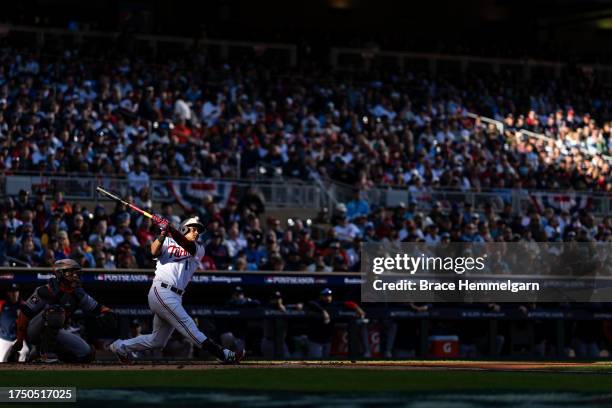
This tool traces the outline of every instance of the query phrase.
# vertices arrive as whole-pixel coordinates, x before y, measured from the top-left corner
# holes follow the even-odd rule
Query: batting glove
[[[169,225],[169,221],[157,215],[153,215],[152,221],[156,223],[163,233],[165,233]]]

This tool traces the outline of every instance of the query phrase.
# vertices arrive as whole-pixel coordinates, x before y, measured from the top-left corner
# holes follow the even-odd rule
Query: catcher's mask
[[[65,284],[70,287],[75,287],[80,285],[81,281],[81,272],[82,268],[75,260],[71,259],[63,259],[55,262],[53,267],[53,271],[56,277],[60,282]]]
[[[180,231],[183,235],[187,233],[188,231],[188,227],[195,227],[198,229],[199,233],[202,233],[205,229],[204,225],[201,222],[198,217],[192,217],[183,221],[180,226]]]

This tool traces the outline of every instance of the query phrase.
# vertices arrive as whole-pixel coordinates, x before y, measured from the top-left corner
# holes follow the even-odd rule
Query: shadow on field
[[[394,407],[419,408],[430,407],[471,408],[490,407],[494,405],[498,408],[524,406],[545,408],[550,407],[586,408],[608,406],[612,406],[612,394],[578,393],[407,393],[315,393],[259,392],[235,392],[199,391],[191,389],[179,390],[152,390],[148,389],[122,390],[98,389],[100,390],[80,390],[77,395],[77,407],[107,408],[112,404],[119,404],[123,407],[150,407],[155,406],[190,407],[198,406],[215,407],[296,407],[300,408],[313,407],[319,408],[330,407]]]

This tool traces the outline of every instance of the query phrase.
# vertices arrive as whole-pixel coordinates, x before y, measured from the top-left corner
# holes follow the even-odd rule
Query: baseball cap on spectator
[[[321,296],[331,296],[332,294],[332,290],[328,288],[324,288],[320,293]]]
[[[336,205],[336,211],[343,213],[345,213],[347,212],[347,208],[345,204],[341,203],[340,203]]]
[[[20,289],[17,283],[12,283],[7,290],[7,292],[10,292],[19,291]]]
[[[242,287],[240,286],[236,286],[233,291],[235,293],[243,293],[244,291]]]
[[[273,299],[277,299],[282,298],[282,295],[280,291],[276,291],[272,294],[271,298]]]

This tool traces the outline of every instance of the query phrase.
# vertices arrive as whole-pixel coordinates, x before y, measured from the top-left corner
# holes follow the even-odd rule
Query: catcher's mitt
[[[117,327],[117,318],[115,313],[109,311],[98,315],[95,319],[95,324],[100,332],[106,332],[115,330]]]

